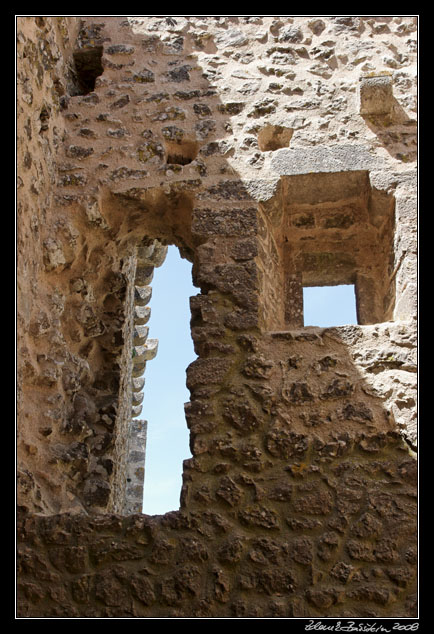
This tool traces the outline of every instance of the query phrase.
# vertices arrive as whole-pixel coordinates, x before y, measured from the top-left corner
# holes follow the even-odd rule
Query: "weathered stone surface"
[[[239,516],[242,524],[248,527],[261,527],[267,529],[274,529],[278,528],[278,519],[277,514],[273,511],[264,507],[256,506],[240,512]]]
[[[187,371],[187,385],[189,388],[193,388],[199,385],[216,384],[220,384],[231,367],[231,361],[229,360],[218,358],[212,358],[210,359],[199,359],[191,364],[190,365]]]
[[[192,230],[197,234],[202,235],[212,235],[239,236],[254,235],[257,230],[256,210],[252,208],[237,210],[239,209],[222,209],[217,212],[212,209],[195,209],[192,226]]]
[[[393,106],[392,77],[389,75],[362,77],[360,81],[360,114],[365,115],[385,115],[391,113]]]
[[[289,430],[276,425],[265,437],[265,445],[268,451],[271,455],[285,459],[293,457],[298,457],[302,458],[308,449],[308,445],[307,436],[297,434]]]
[[[133,347],[133,363],[139,365],[147,361],[152,360],[156,356],[158,349],[158,340],[154,339],[147,339],[145,344]]]
[[[367,146],[347,145],[339,145],[325,147],[296,149],[282,149],[277,151],[273,157],[271,163],[273,169],[282,176],[290,175],[305,174],[316,172],[326,173],[331,172],[356,171],[369,170],[378,165],[378,159],[374,159]]]
[[[309,491],[298,496],[294,501],[294,509],[299,512],[309,515],[324,515],[329,514],[333,506],[333,497],[329,491],[313,490],[314,491]]]
[[[229,564],[238,562],[241,558],[243,551],[243,540],[239,538],[233,538],[223,543],[219,549],[217,555],[220,562],[224,564],[224,563]]]

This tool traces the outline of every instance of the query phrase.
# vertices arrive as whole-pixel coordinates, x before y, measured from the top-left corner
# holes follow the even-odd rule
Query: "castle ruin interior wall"
[[[190,617],[194,618],[407,617],[417,615],[417,419],[416,410],[417,230],[416,157],[417,21],[416,17],[75,17],[17,17],[17,302],[18,612],[20,617]],[[171,243],[193,264],[193,281],[199,292],[191,300],[191,332],[198,359],[186,369],[190,400],[185,407],[192,458],[185,461],[179,511],[149,518],[138,511],[142,473],[129,460],[136,442],[144,449],[146,411],[140,411],[141,376],[156,352],[149,301],[153,274]],[[303,325],[302,286],[353,283],[356,287],[358,324],[327,329]]]

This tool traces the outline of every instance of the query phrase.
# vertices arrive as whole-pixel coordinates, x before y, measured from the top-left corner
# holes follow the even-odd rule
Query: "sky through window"
[[[182,462],[192,456],[189,449],[189,435],[184,412],[184,403],[188,402],[190,395],[186,385],[186,368],[196,357],[190,332],[190,313],[189,298],[200,291],[192,285],[191,264],[186,260],[181,258],[177,248],[171,245],[163,265],[155,270],[152,282],[152,296],[150,301],[151,315],[149,322],[149,337],[159,339],[158,355],[146,365],[142,418],[148,421],[145,471],[143,512],[150,515],[163,514],[169,511],[178,509],[182,480]]]
[[[356,305],[355,292],[354,285],[337,285],[339,286],[303,287],[304,321],[304,325],[309,326],[330,327],[351,324],[357,324]]]

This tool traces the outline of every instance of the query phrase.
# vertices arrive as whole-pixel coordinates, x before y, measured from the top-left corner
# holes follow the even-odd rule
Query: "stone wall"
[[[19,134],[18,348],[19,356],[19,615],[23,617],[209,617],[213,618],[370,617],[416,616],[417,461],[416,394],[416,18],[406,17],[174,17],[123,17],[18,18],[19,131],[41,125],[30,161],[23,133]],[[129,498],[131,431],[139,413],[138,381],[154,348],[148,298],[153,268],[163,261],[147,259],[156,244],[163,254],[167,244],[175,244],[193,264],[193,280],[199,291],[191,300],[191,332],[198,358],[186,371],[191,401],[185,406],[192,458],[185,461],[179,511],[161,516],[141,516]],[[350,283],[356,286],[359,325],[323,329],[303,326],[302,286]],[[39,92],[37,69],[51,50],[56,61],[46,66]],[[63,91],[56,110],[53,89]],[[50,174],[49,185],[38,173]]]
[[[132,418],[130,425],[128,440],[128,458],[125,471],[126,489],[123,499],[124,506],[122,510],[124,514],[142,513],[144,488],[146,446],[147,432],[147,421]]]
[[[17,351],[18,369],[17,392],[19,470],[18,475],[18,489],[36,511],[52,510],[59,507],[47,502],[47,493],[42,494],[40,489],[52,490],[54,498],[59,495],[59,483],[47,467],[46,439],[50,437],[53,428],[65,414],[63,392],[68,393],[73,386],[76,375],[84,375],[88,370],[87,363],[64,345],[60,322],[64,299],[59,289],[49,282],[50,272],[67,265],[77,245],[77,234],[68,218],[54,216],[53,211],[58,155],[64,139],[65,129],[64,109],[67,103],[71,75],[70,64],[79,28],[79,22],[73,17],[33,18],[17,18],[17,321],[18,343]],[[59,240],[54,237],[55,231],[64,236],[65,248],[61,250]],[[59,392],[56,388],[60,380],[63,384]]]

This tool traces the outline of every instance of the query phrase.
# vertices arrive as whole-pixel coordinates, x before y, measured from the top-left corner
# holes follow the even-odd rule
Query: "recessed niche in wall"
[[[197,157],[198,151],[198,143],[194,141],[188,140],[175,141],[165,140],[166,156],[166,163],[174,165],[186,165],[192,162]]]
[[[282,148],[289,147],[293,133],[293,129],[280,125],[267,125],[258,132],[258,146],[261,151],[274,151]]]
[[[50,117],[51,110],[48,106],[44,105],[41,110],[39,118],[40,122],[40,134],[41,134],[47,130],[49,126],[48,122]]]
[[[351,324],[357,324],[356,297],[354,285],[338,285],[334,286],[303,287],[303,305],[304,325],[309,326],[330,327]]]
[[[371,186],[369,172],[365,170],[355,171],[310,173],[283,177],[276,197],[263,206],[262,222],[268,229],[268,239],[263,241],[260,262],[262,292],[267,299],[263,317],[265,327],[271,330],[287,327],[302,327],[309,324],[303,316],[303,287],[336,287],[342,285],[352,285],[356,296],[356,323],[363,325],[385,322],[393,319],[395,303],[395,255],[394,251],[395,201],[394,196]]]
[[[75,84],[73,92],[76,95],[86,95],[94,91],[96,78],[102,74],[104,70],[102,63],[103,46],[94,46],[96,47],[85,48],[78,50],[73,53],[75,72]]]

